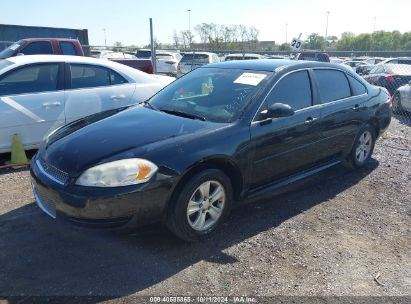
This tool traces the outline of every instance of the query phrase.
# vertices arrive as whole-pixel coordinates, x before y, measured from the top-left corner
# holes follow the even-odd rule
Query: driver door
[[[253,168],[251,187],[258,187],[289,176],[312,166],[317,161],[316,143],[320,138],[320,134],[319,130],[321,113],[319,106],[313,106],[313,97],[310,78],[307,71],[297,71],[287,75],[278,82],[268,96],[260,111],[265,109],[274,103],[282,103],[287,104],[292,107],[295,111],[294,115],[287,117],[259,120],[258,114],[250,126],[251,136],[251,141],[255,150],[252,162]]]

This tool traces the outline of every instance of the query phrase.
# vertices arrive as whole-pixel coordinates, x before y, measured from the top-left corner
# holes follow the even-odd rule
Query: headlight
[[[158,168],[156,165],[147,160],[135,158],[131,159],[125,159],[102,164],[91,168],[87,170],[77,179],[76,184],[81,186],[102,187],[117,187],[138,184],[147,182],[156,172]]]

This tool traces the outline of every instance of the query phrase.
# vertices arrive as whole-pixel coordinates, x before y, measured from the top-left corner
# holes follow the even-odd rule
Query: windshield
[[[0,59],[5,59],[11,57],[14,53],[14,52],[25,42],[21,40],[17,42],[8,47],[2,51],[0,53]]]
[[[199,68],[172,83],[150,99],[149,104],[156,109],[170,113],[188,114],[183,116],[218,122],[231,122],[238,118],[241,113],[257,90],[266,84],[269,72],[257,71],[251,71],[236,69]]]

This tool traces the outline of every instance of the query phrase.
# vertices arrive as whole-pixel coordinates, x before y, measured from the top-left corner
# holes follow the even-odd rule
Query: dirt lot
[[[110,233],[83,229],[56,223],[34,206],[28,170],[0,172],[0,296],[28,295],[101,295],[113,300],[129,295],[243,295],[360,295],[365,296],[398,295],[411,295],[411,125],[409,120],[400,121],[394,120],[389,130],[377,144],[373,160],[362,170],[349,172],[341,167],[332,168],[310,180],[295,186],[288,193],[236,209],[220,231],[209,240],[196,244],[187,244],[178,240],[161,227],[148,227],[131,236],[121,236]]]

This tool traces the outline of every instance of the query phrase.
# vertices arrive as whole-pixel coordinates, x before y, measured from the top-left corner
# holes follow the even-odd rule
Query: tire
[[[400,92],[399,94],[398,92],[394,94],[393,99],[393,105],[392,103],[393,112],[397,114],[401,114],[404,110],[401,104],[401,99]]]
[[[371,157],[374,149],[376,138],[375,128],[368,124],[360,129],[355,139],[353,147],[351,151],[344,161],[342,162],[344,166],[350,169],[355,169],[363,167],[367,163]]]
[[[166,220],[167,227],[179,238],[189,242],[198,241],[212,234],[229,213],[231,208],[233,195],[231,182],[227,176],[219,170],[213,169],[207,169],[195,175],[180,188],[180,193],[175,193],[174,198],[171,202],[170,208]]]

